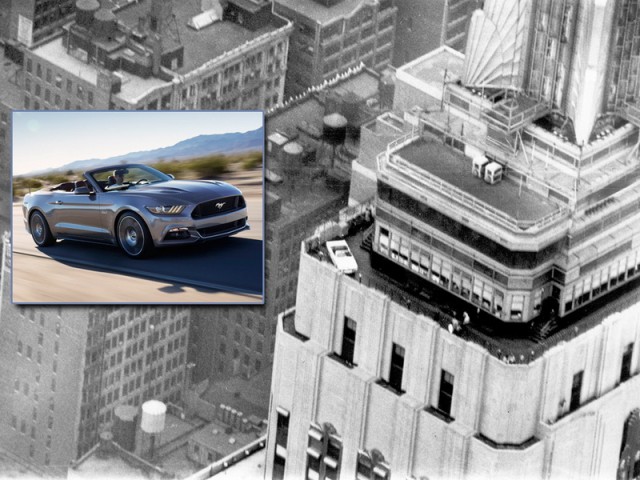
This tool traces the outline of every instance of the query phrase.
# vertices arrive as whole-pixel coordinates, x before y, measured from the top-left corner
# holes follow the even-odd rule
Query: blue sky
[[[169,146],[186,139],[203,134],[212,134],[249,131],[263,126],[263,112],[201,112],[185,111],[175,112],[153,111],[71,111],[36,111],[32,112],[13,112],[13,174],[18,175],[38,170],[58,167],[73,161],[94,158],[106,158],[131,152]]]

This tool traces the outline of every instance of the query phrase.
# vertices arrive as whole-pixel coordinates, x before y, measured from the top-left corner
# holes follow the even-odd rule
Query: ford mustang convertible
[[[23,209],[25,226],[38,247],[53,246],[59,238],[117,245],[130,257],[139,258],[146,256],[156,247],[195,243],[229,236],[248,229],[246,202],[240,190],[227,183],[211,180],[178,180],[146,165],[130,164],[93,169],[84,173],[84,180],[62,183],[24,196]]]

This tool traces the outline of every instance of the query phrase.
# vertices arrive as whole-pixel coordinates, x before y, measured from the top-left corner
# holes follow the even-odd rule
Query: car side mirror
[[[172,174],[167,174],[171,179],[175,179],[175,176]]]
[[[84,186],[83,187],[79,187],[75,189],[73,193],[76,194],[84,194],[86,195],[91,193],[88,187]]]

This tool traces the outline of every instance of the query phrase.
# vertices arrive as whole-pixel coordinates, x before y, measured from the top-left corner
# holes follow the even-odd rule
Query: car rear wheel
[[[120,217],[117,224],[117,236],[119,245],[125,254],[133,258],[143,258],[147,256],[153,248],[153,244],[149,230],[140,216],[132,212],[127,212]]]
[[[36,211],[31,215],[30,222],[30,229],[33,240],[40,247],[47,247],[55,244],[56,240],[52,233],[44,216],[41,212]]]

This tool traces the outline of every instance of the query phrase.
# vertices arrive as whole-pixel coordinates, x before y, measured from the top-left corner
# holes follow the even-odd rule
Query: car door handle
[[[56,200],[58,201],[53,202],[54,204],[59,205],[63,204],[64,202],[60,200]]]

